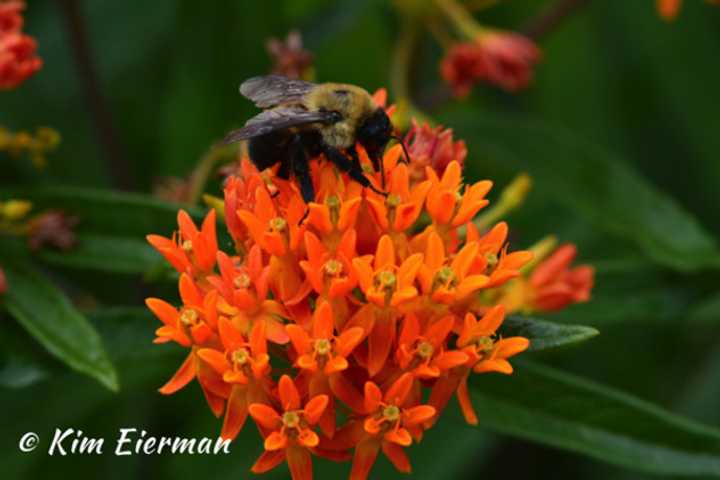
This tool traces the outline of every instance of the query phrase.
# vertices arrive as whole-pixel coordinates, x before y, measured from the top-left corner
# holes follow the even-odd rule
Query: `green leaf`
[[[474,377],[471,395],[476,411],[483,412],[481,425],[492,430],[587,455],[594,458],[636,470],[656,473],[686,475],[720,475],[720,431],[678,416],[641,399],[605,386],[548,367],[520,362],[516,371],[512,376],[486,375]]]
[[[566,346],[585,341],[599,334],[598,330],[592,327],[577,325],[568,325],[535,319],[517,316],[509,316],[503,322],[500,332],[503,336],[520,336],[530,339],[530,344],[529,351],[536,351],[549,349]]]
[[[119,388],[116,372],[105,351],[99,334],[83,315],[74,308],[65,295],[41,274],[26,266],[15,265],[4,260],[3,264],[9,287],[2,299],[3,305],[12,316],[37,340],[52,354],[72,368],[94,378],[108,388],[115,391]]]
[[[635,242],[653,260],[663,265],[682,271],[691,271],[720,266],[720,254],[716,242],[702,228],[693,216],[671,198],[659,191],[618,157],[578,138],[572,132],[521,117],[484,114],[456,114],[447,117],[445,122],[470,142],[470,152],[484,162],[530,172],[538,188],[600,229]]]
[[[143,240],[132,238],[115,237],[80,233],[77,244],[69,251],[61,251],[44,249],[39,252],[40,259],[54,265],[117,273],[143,273],[148,271],[160,261],[159,255]]]
[[[696,305],[692,306],[687,315],[689,321],[694,323],[697,325],[716,325],[720,324],[720,293],[717,293],[705,299]]]
[[[60,209],[71,215],[78,217],[80,222],[77,228],[79,232],[90,232],[107,236],[132,237],[141,242],[148,233],[156,233],[167,235],[177,228],[176,219],[178,208],[184,208],[196,219],[204,217],[202,209],[192,206],[181,205],[163,201],[147,195],[95,189],[57,186],[59,187],[49,187],[14,189],[0,189],[0,198],[21,198],[31,200],[35,207],[34,211],[40,211],[47,208]]]

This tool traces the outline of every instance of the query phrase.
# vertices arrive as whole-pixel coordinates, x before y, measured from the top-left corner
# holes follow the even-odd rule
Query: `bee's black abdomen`
[[[283,131],[278,132],[272,132],[268,134],[249,139],[248,152],[251,160],[259,170],[263,170],[272,166],[279,162],[288,160],[289,155],[288,151],[293,135]]]

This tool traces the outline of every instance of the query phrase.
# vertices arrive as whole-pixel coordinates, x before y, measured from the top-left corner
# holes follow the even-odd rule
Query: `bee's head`
[[[393,127],[389,118],[383,108],[377,108],[370,116],[361,123],[356,133],[357,141],[365,148],[370,158],[377,158],[382,155],[387,144],[393,135]]]

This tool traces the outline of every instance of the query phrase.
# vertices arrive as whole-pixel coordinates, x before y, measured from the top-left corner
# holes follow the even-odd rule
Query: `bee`
[[[298,183],[301,194],[306,204],[314,201],[315,194],[309,167],[309,160],[322,154],[340,170],[347,173],[351,179],[383,195],[387,194],[376,188],[363,173],[355,143],[360,144],[366,151],[376,172],[381,172],[382,188],[386,188],[382,158],[388,142],[393,138],[398,139],[393,133],[393,125],[382,107],[377,106],[368,92],[360,87],[348,84],[332,83],[317,84],[276,75],[252,77],[240,85],[240,93],[264,111],[247,121],[243,128],[231,132],[223,139],[226,144],[249,139],[248,151],[251,161],[261,170],[280,164],[275,175],[287,181],[292,175]]]

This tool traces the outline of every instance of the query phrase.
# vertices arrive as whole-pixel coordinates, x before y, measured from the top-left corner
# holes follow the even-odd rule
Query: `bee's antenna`
[[[397,135],[395,135],[391,137],[395,139],[400,143],[402,147],[404,155],[404,162],[405,164],[409,164],[410,160],[410,156],[406,146],[401,137]]]

